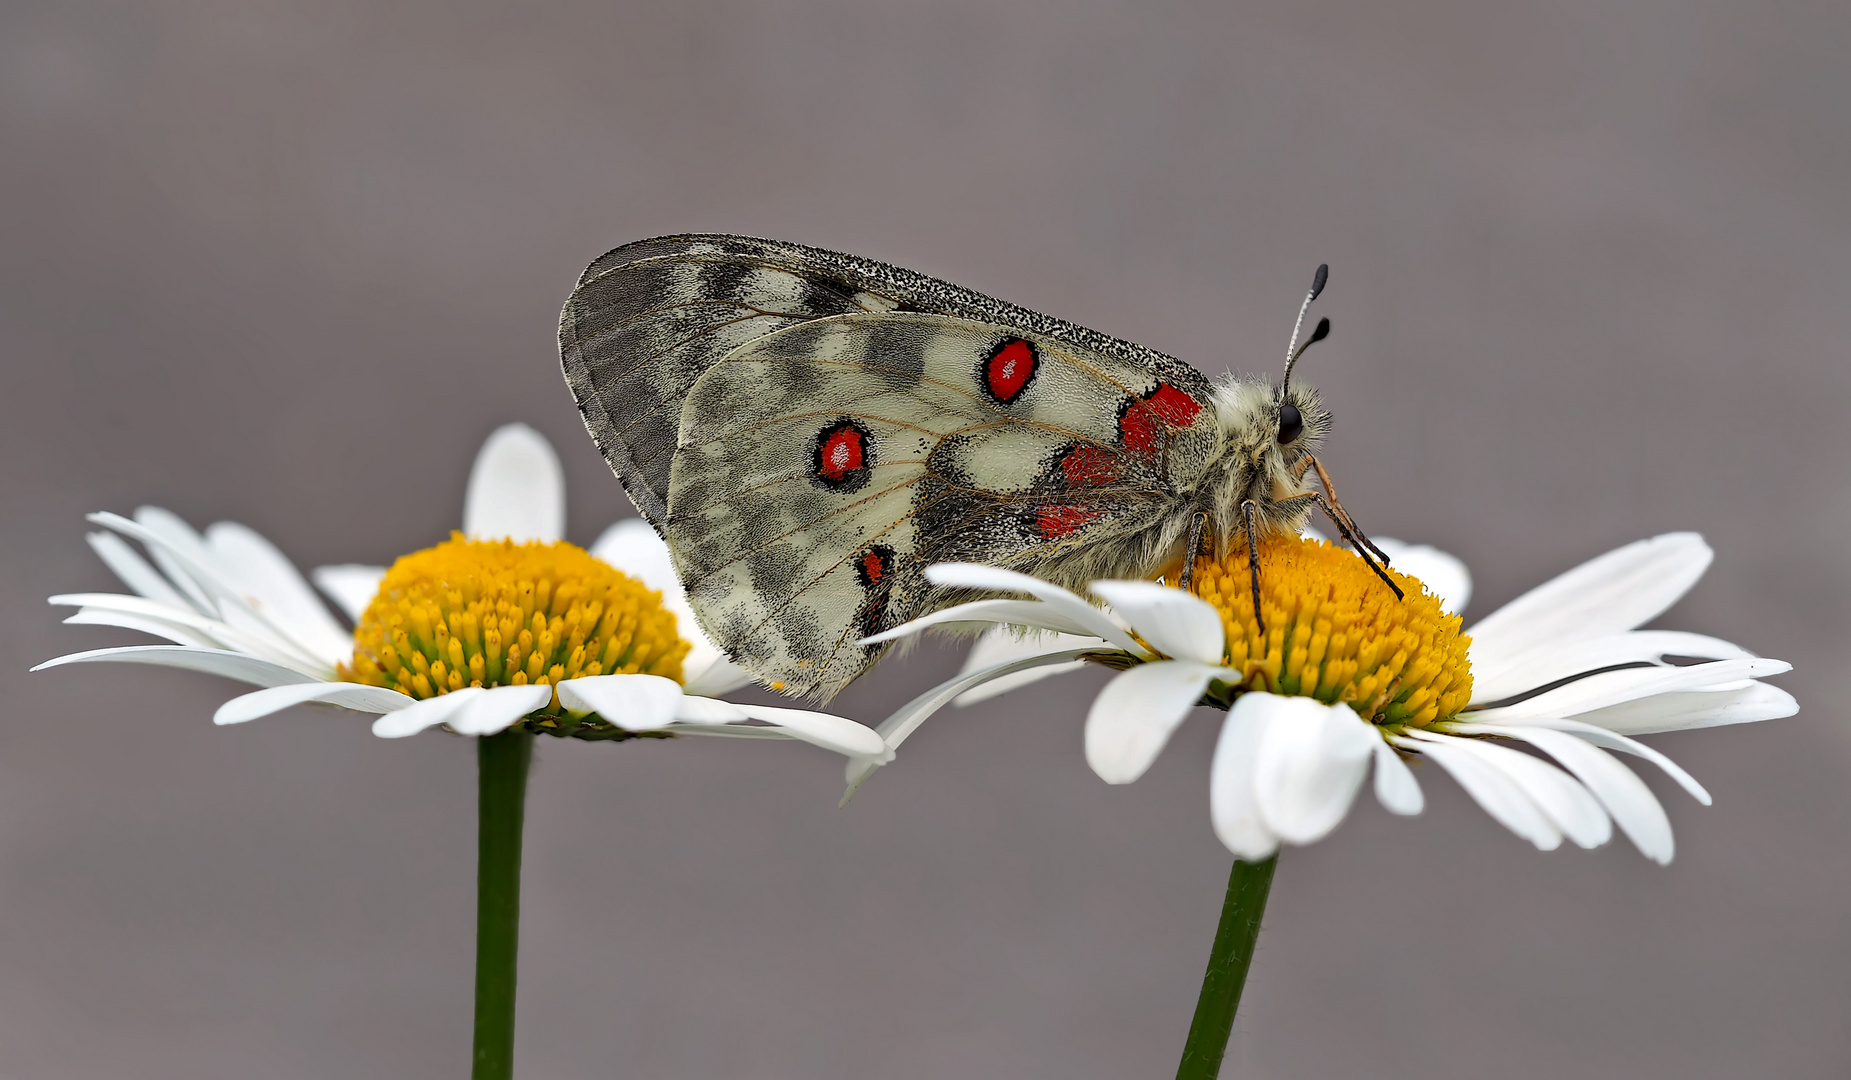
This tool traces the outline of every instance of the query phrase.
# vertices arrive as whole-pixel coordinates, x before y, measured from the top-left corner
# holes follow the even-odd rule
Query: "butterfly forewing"
[[[923,613],[941,602],[922,582],[927,563],[968,559],[1032,570],[1078,545],[1148,529],[1163,512],[1165,492],[1203,467],[1209,441],[1201,401],[1141,364],[1017,328],[924,313],[848,314],[794,325],[736,347],[695,382],[684,407],[668,491],[667,539],[702,624],[738,662],[792,691],[827,697],[876,658],[858,639]]]

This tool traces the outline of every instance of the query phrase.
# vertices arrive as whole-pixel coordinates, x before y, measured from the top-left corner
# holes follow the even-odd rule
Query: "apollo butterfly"
[[[1244,378],[1215,383],[1175,358],[933,278],[859,257],[775,241],[727,235],[680,235],[642,241],[611,250],[588,267],[561,313],[562,367],[589,431],[643,515],[665,538],[702,627],[739,664],[789,693],[828,698],[869,667],[884,649],[861,639],[966,597],[927,587],[922,571],[933,562],[968,561],[1008,567],[1076,590],[1101,577],[1188,576],[1205,540],[1223,554],[1244,537],[1298,529],[1318,504],[1361,551],[1370,546],[1335,499],[1314,453],[1331,421],[1314,391],[1286,375],[1279,386]],[[1306,307],[1325,283],[1321,267]],[[1324,319],[1304,346],[1328,333]],[[1302,352],[1294,326],[1291,362]]]

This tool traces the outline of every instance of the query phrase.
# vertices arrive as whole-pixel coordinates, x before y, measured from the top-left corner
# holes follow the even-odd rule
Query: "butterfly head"
[[[1331,417],[1315,389],[1302,382],[1280,389],[1254,380],[1230,380],[1216,387],[1212,401],[1229,457],[1261,476],[1297,475],[1300,463],[1317,448],[1330,427]]]
[[[1270,532],[1279,527],[1297,528],[1305,514],[1301,507],[1282,508],[1276,504],[1307,491],[1304,480],[1309,460],[1328,430],[1332,418],[1314,389],[1301,381],[1283,389],[1250,379],[1233,379],[1216,386],[1212,400],[1221,439],[1220,449],[1206,469],[1199,504],[1215,520],[1215,533],[1225,544],[1237,539],[1242,530],[1243,504],[1251,501]]]

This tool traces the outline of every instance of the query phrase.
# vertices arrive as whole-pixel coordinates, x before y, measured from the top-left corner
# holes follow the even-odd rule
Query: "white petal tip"
[[[550,443],[534,429],[518,422],[500,427],[486,439],[472,470],[465,498],[464,533],[480,539],[508,538],[516,542],[553,542],[563,537],[565,512],[562,468]]]
[[[862,759],[850,761],[847,767],[847,785],[838,803],[838,809],[845,808],[863,785],[883,763],[871,760]]]

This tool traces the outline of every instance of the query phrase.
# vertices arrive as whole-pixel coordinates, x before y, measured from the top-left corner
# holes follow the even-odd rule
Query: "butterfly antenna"
[[[1330,330],[1329,319],[1321,319],[1311,335],[1301,347],[1298,342],[1298,336],[1305,316],[1310,306],[1322,292],[1328,280],[1328,264],[1320,264],[1315,273],[1313,283],[1302,304],[1295,323],[1288,349],[1288,358],[1281,386],[1281,397],[1289,384],[1290,375],[1299,357],[1313,344],[1328,336]]]

